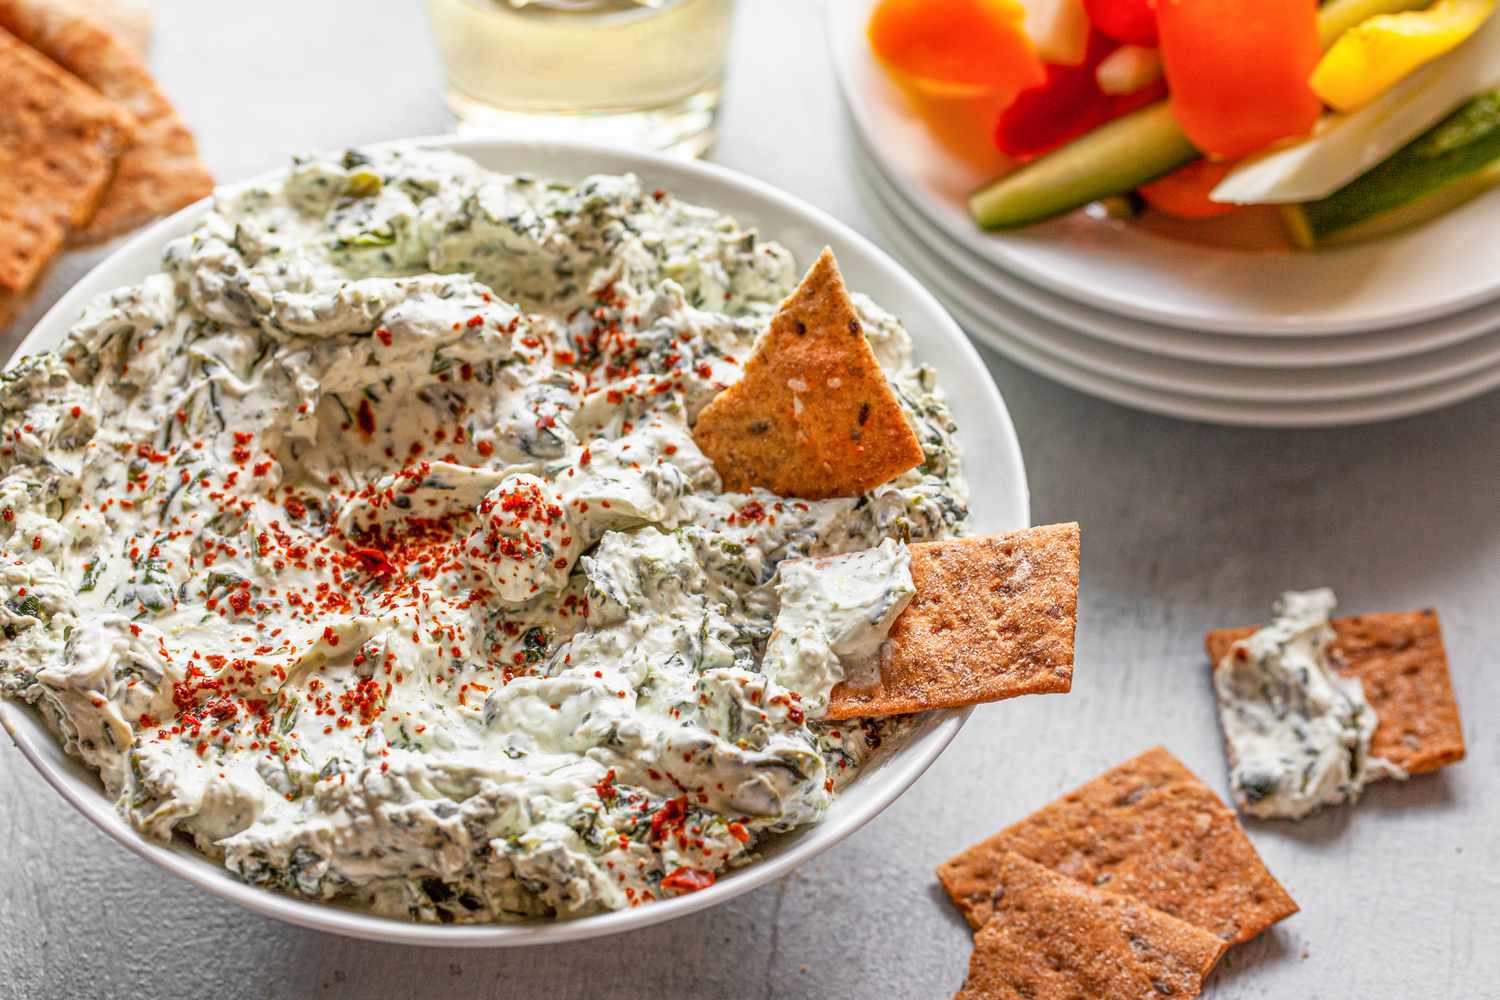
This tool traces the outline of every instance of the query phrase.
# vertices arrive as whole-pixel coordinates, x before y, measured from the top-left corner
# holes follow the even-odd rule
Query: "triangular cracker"
[[[1247,941],[1278,921],[1297,912],[1299,908],[1264,865],[1233,813],[1213,792],[1166,750],[1159,746],[1100,775],[1015,824],[948,860],[937,869],[940,882],[973,927],[981,927],[990,917],[1004,857],[1013,852],[1085,884],[1140,901],[1235,944]]]
[[[1228,946],[1224,940],[1135,900],[1094,890],[1012,853],[1002,857],[997,871],[996,902],[992,917],[977,934],[966,981],[954,1000],[1078,1000],[1140,1000],[1149,996],[1189,1000],[1200,995],[1204,980]]]
[[[1430,609],[1339,618],[1331,622],[1336,637],[1329,654],[1338,673],[1359,679],[1378,720],[1371,742],[1370,754],[1389,761],[1409,774],[1425,773],[1465,758],[1463,732],[1436,611]],[[1217,665],[1237,641],[1253,634],[1256,628],[1209,631],[1205,644],[1213,665]]]
[[[136,142],[124,155],[96,213],[86,225],[68,235],[70,244],[90,244],[114,237],[211,194],[214,181],[198,158],[194,140],[136,53],[124,42],[92,21],[43,0],[0,0],[0,26],[10,31],[133,115],[137,121]]]
[[[881,653],[880,680],[874,687],[852,688],[846,681],[833,688],[827,719],[890,715],[977,704],[1026,694],[1067,692],[1071,686],[1079,577],[1080,532],[1076,523],[1027,528],[1010,534],[918,543],[910,546],[915,595],[894,623]]]
[[[133,127],[129,116],[34,49],[0,29],[0,88],[7,94],[0,106],[0,291],[9,303],[18,301],[60,247],[68,227],[85,224],[93,214],[123,149],[129,144]]]
[[[694,440],[716,467],[727,491],[745,492],[759,486],[782,496],[810,499],[860,495],[921,463],[925,455],[868,343],[831,251],[826,248],[795,290],[781,305],[738,381],[725,389],[702,410],[693,429]]]

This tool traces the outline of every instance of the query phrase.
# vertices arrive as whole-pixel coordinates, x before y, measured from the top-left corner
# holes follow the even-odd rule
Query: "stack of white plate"
[[[829,29],[835,64],[856,134],[854,169],[863,200],[886,239],[886,245],[943,300],[972,336],[1029,369],[1085,392],[1155,413],[1226,424],[1296,426],[1351,424],[1394,418],[1442,407],[1500,386],[1500,191],[1492,192],[1423,227],[1380,241],[1315,253],[1217,246],[1082,213],[1014,233],[984,234],[969,217],[965,196],[988,178],[938,145],[869,53],[864,28],[875,0],[829,0]]]

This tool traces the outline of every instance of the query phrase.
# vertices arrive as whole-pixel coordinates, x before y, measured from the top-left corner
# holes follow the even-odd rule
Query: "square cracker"
[[[1299,908],[1264,865],[1231,809],[1164,748],[1157,747],[1104,773],[1019,822],[943,863],[937,871],[942,885],[973,927],[981,927],[990,917],[1005,855],[1014,852],[1088,885],[1140,901],[1232,943],[1245,942]]]
[[[0,29],[0,88],[7,96],[0,108],[0,291],[8,302],[17,302],[61,246],[68,228],[86,223],[93,214],[122,150],[131,141],[131,118],[96,92],[11,34]]]
[[[923,450],[867,341],[831,251],[826,248],[795,290],[781,305],[746,365],[741,379],[727,387],[702,410],[692,431],[696,442],[717,469],[727,491],[745,493],[758,486],[782,496],[809,499],[861,495],[923,462]]]
[[[879,683],[866,689],[840,683],[832,692],[827,719],[892,715],[938,708],[958,707],[1034,693],[1066,693],[1071,687],[1079,578],[1080,531],[1076,522],[1029,528],[1007,534],[918,543],[910,546],[914,597],[893,625],[881,654]]]
[[[132,47],[96,23],[74,13],[70,6],[53,4],[48,0],[0,0],[0,24],[134,116],[138,124],[134,145],[126,151],[93,219],[69,235],[69,243],[88,244],[112,238],[196,201],[213,191],[213,180],[197,156],[195,141]]]
[[[1358,678],[1378,720],[1371,742],[1371,753],[1396,765],[1409,774],[1421,774],[1464,759],[1465,752],[1461,723],[1436,610],[1373,614],[1332,620],[1336,638],[1330,650],[1331,661],[1341,674]],[[1213,665],[1217,665],[1237,641],[1254,633],[1254,628],[1216,630],[1208,633],[1205,644]]]
[[[993,915],[977,935],[966,981],[954,1000],[1013,1000],[1022,996],[1031,1000],[1140,1000],[1149,997],[1189,1000],[1200,995],[1203,982],[1229,944],[1220,938],[1133,899],[1089,888],[1012,852],[998,860]]]

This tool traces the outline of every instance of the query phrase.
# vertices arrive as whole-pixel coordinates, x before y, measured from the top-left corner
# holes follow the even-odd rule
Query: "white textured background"
[[[1206,627],[1259,621],[1279,588],[1333,584],[1350,613],[1436,605],[1441,612],[1469,743],[1469,760],[1437,776],[1376,786],[1357,808],[1332,811],[1301,825],[1253,824],[1250,835],[1304,912],[1228,956],[1209,987],[1212,998],[1473,1000],[1500,997],[1500,710],[1500,394],[1433,415],[1370,428],[1320,432],[1232,431],[1147,417],[1077,395],[985,354],[1020,430],[1038,522],[1075,518],[1084,523],[1084,590],[1074,693],[980,708],[961,737],[910,793],[853,838],[789,878],[706,914],[618,938],[529,951],[468,952],[389,947],[321,935],[251,915],[160,873],[75,816],[8,744],[0,746],[0,997],[520,997],[929,998],[950,996],[962,980],[970,937],[930,875],[936,862],[1121,760],[1161,741],[1219,790],[1225,779],[1200,636]],[[221,180],[234,181],[281,165],[293,151],[436,133],[448,128],[420,4],[413,0],[159,0],[155,66]],[[877,238],[849,183],[849,142],[824,47],[820,4],[809,0],[742,0],[723,137],[713,157],[804,197]],[[57,268],[23,329],[100,255],[74,255]]]

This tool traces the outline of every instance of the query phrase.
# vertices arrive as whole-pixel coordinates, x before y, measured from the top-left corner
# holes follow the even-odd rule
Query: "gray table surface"
[[[1233,431],[1146,416],[1084,397],[985,353],[1021,435],[1037,522],[1076,519],[1084,525],[1084,583],[1075,684],[1071,695],[984,706],[917,786],[859,833],[788,878],[705,914],[611,939],[525,951],[472,952],[383,946],[301,930],[248,913],[171,878],[112,842],[71,810],[6,743],[0,757],[0,996],[7,997],[700,997],[947,997],[962,982],[971,936],[934,884],[934,864],[1119,761],[1162,742],[1219,790],[1226,779],[1200,641],[1205,627],[1259,621],[1279,588],[1332,584],[1350,612],[1439,607],[1466,726],[1469,760],[1438,775],[1374,787],[1357,807],[1334,810],[1299,825],[1254,823],[1250,836],[1304,911],[1226,958],[1208,990],[1213,998],[1500,998],[1500,809],[1491,770],[1500,765],[1500,676],[1493,659],[1500,633],[1500,393],[1421,418],[1364,428],[1309,432]],[[160,0],[154,65],[221,180],[236,180],[279,166],[293,152],[441,132],[449,128],[420,4],[410,0],[269,0],[237,4]],[[850,183],[850,147],[825,49],[819,2],[743,0],[721,141],[711,157],[802,196],[879,240]],[[56,269],[21,330],[102,255],[72,255]]]

